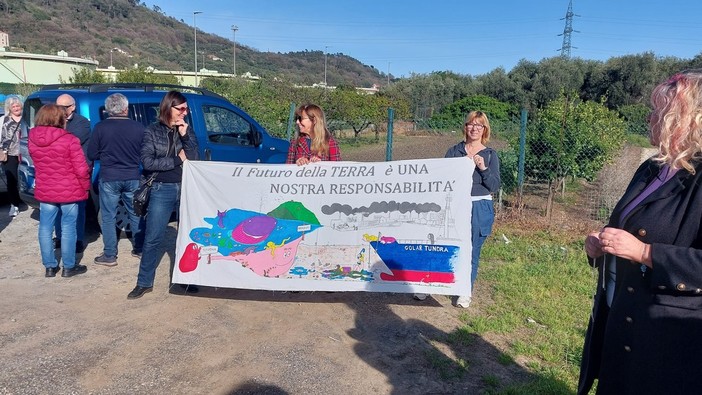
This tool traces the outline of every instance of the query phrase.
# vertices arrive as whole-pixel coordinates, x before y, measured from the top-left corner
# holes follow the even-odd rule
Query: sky
[[[343,53],[396,78],[439,71],[448,71],[476,76],[487,73],[499,67],[509,71],[522,59],[537,62],[543,59],[560,55],[569,1],[565,0],[436,0],[432,1],[352,0],[291,1],[287,0],[204,0],[200,2],[181,0],[146,0],[147,7],[159,6],[162,12],[202,31],[218,35],[263,52],[324,51],[329,54]],[[573,16],[571,39],[571,57],[596,60],[651,51],[659,56],[672,56],[689,59],[702,52],[702,24],[698,21],[702,12],[702,0],[573,0]],[[238,28],[233,35],[232,25]]]

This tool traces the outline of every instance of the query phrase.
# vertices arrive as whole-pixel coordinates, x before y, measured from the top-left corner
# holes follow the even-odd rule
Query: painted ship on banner
[[[369,243],[392,274],[384,273],[379,274],[383,281],[402,281],[428,283],[455,283],[455,265],[458,261],[460,246],[419,243],[402,243],[394,240],[388,241],[373,241]]]

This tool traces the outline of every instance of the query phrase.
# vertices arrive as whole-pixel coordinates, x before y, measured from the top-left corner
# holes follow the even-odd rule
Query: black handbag
[[[150,196],[150,192],[153,181],[154,182],[155,178],[158,173],[154,172],[147,180],[140,185],[138,189],[134,192],[133,201],[133,208],[136,215],[142,217],[146,215],[148,205]]]

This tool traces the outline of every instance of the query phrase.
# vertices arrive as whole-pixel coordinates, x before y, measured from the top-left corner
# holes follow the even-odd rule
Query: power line
[[[561,18],[561,20],[565,19],[565,27],[563,33],[558,35],[563,37],[563,41],[561,49],[559,51],[561,52],[561,56],[565,58],[570,58],[571,54],[571,48],[578,48],[576,47],[572,47],[571,42],[571,36],[572,32],[580,32],[572,29],[573,16],[580,16],[573,13],[572,6],[572,0],[570,0],[567,12],[565,18]]]

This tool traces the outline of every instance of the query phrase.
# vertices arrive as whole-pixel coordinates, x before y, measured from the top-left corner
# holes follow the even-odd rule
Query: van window
[[[244,146],[252,145],[252,136],[253,126],[238,114],[226,108],[208,105],[203,105],[203,114],[207,132],[208,140],[215,143],[231,145]]]
[[[143,108],[144,114],[141,120],[142,124],[146,126],[159,121],[159,113],[160,103],[144,103]],[[192,122],[191,114],[192,113],[188,112],[185,118],[185,122],[192,127],[196,126]],[[140,121],[133,114],[134,109],[130,106],[130,118]]]
[[[132,104],[128,104],[128,117],[131,119],[136,120],[136,106]],[[110,116],[106,109],[104,105],[99,107],[100,120],[104,120],[108,118]]]
[[[33,128],[35,125],[35,121],[36,115],[41,107],[44,105],[39,98],[32,98],[34,99],[29,99],[24,103],[23,112],[23,118],[25,122],[29,125],[29,128]]]

